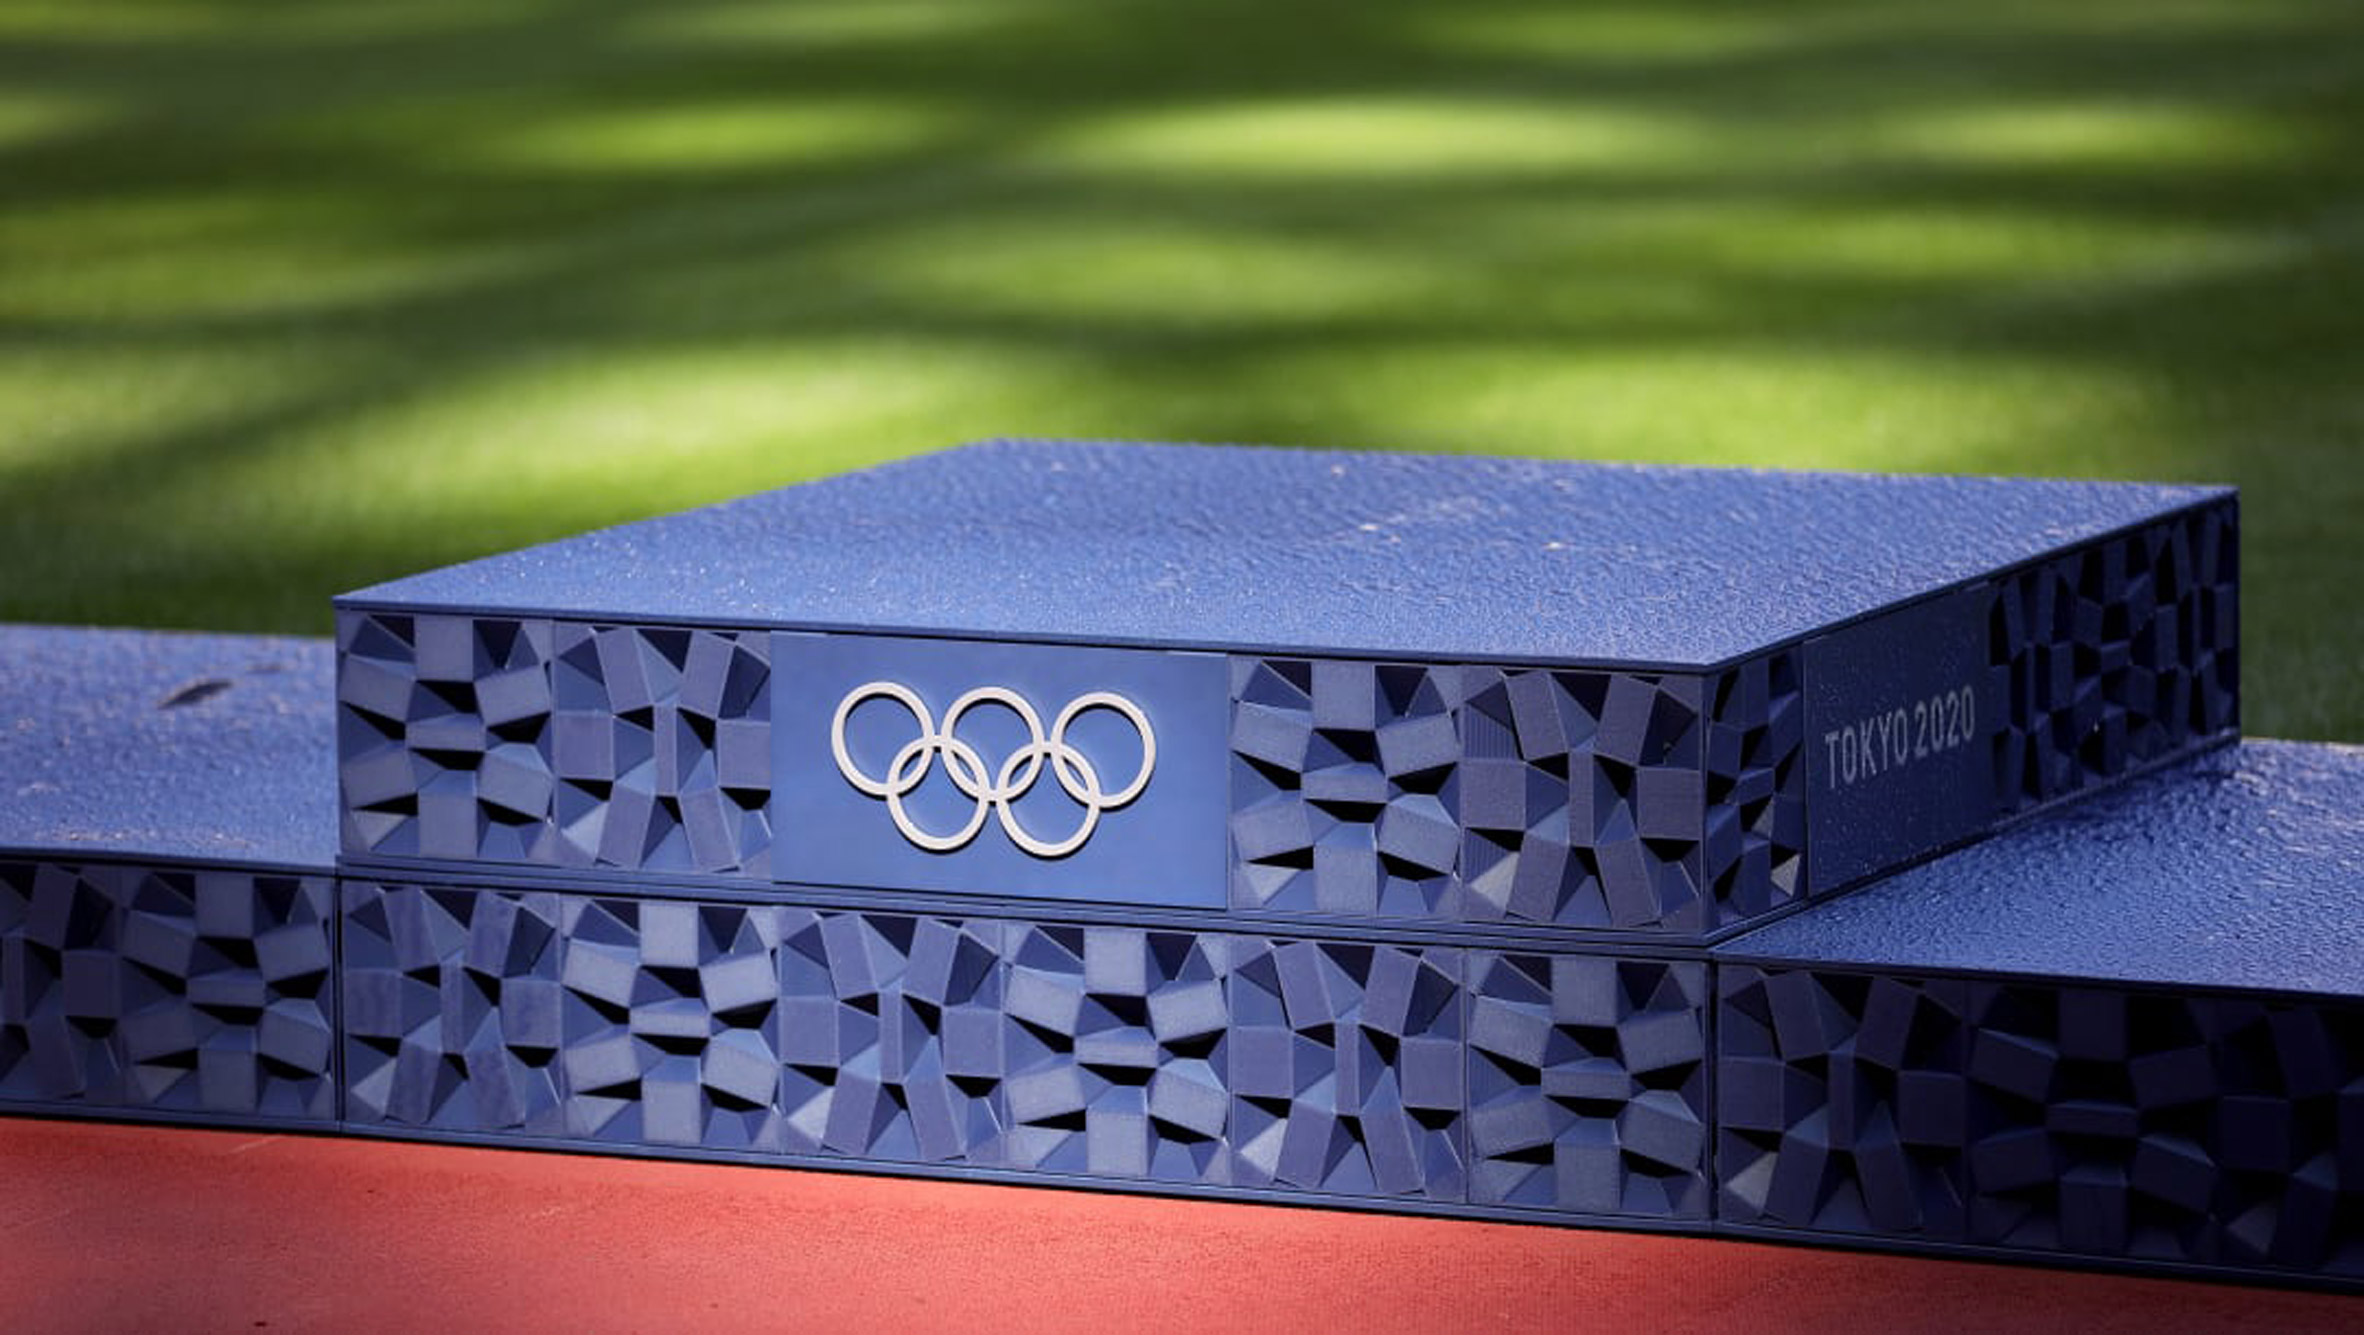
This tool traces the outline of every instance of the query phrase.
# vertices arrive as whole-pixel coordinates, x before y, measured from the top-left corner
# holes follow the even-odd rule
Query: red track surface
[[[291,1136],[0,1119],[0,1328],[38,1330],[670,1330],[679,1328],[1061,1330],[1874,1330],[2051,1329],[2152,1334],[2235,1327],[2281,1331],[2364,1329],[2364,1299],[1718,1241],[833,1174]]]

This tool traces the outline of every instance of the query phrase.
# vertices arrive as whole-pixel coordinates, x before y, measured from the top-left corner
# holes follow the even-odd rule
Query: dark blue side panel
[[[2199,1267],[2350,1278],[2364,1275],[2364,1006],[2350,1000],[2299,1000],[1730,965],[1719,968],[1718,1170],[1721,1217],[1731,1225]]]
[[[1225,660],[1215,655],[1022,644],[781,633],[774,638],[775,817],[782,837],[773,862],[776,878],[794,883],[1213,908],[1224,904]]]
[[[767,875],[771,844],[768,634],[586,624],[546,619],[343,613],[338,628],[338,746],[344,855],[753,877]]]
[[[0,861],[0,1102],[59,1111],[172,1113],[189,1117],[329,1123],[335,1119],[332,881],[326,878],[116,864]]]
[[[1999,814],[1988,738],[1999,727],[2001,694],[1986,672],[1986,610],[1992,595],[1983,584],[1883,615],[1808,642],[1804,649],[1813,877],[1816,889],[1832,889],[1978,833]]]
[[[1563,1216],[1702,1221],[1707,1216],[1706,962],[1304,938],[532,891],[349,882],[343,888],[350,1126],[777,1155],[783,1160],[941,1166],[1111,1181],[1510,1208]]]
[[[1963,982],[1720,965],[1718,969],[1717,1086],[1719,1218],[1737,1224],[1761,1224],[1898,1239],[1958,1240],[1964,1222]]]
[[[1641,932],[1703,933],[1787,905],[1802,893],[1805,801],[1798,657],[1783,651],[1710,676],[1270,659],[1233,661],[1232,905],[1254,910],[1490,922]]]
[[[2070,794],[2239,726],[2238,511],[2227,501],[2066,553],[1996,583],[1989,612],[1989,669],[2003,712],[1992,744],[1997,796],[2003,811],[2014,811]]]
[[[1708,972],[1703,962],[1592,956],[1473,952],[1470,1011],[1471,1141],[1476,1170],[1472,1201],[1599,1213],[1699,1219],[1711,1206],[1698,1169],[1707,1149],[1706,1092],[1709,1078],[1705,1034],[1696,1020],[1706,998]]]
[[[1719,677],[1272,659],[1233,660],[1231,902],[1235,908],[1314,914],[1518,923],[1607,930],[1697,933],[1788,899],[1798,884],[1795,845],[1803,831],[1795,708],[1773,698],[1796,690],[1794,662],[1783,654],[1779,672],[1762,662]]]

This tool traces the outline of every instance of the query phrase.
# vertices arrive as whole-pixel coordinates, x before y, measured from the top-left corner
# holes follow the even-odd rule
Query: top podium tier
[[[2017,480],[1774,473],[1232,448],[1001,441],[968,447],[398,580],[340,598],[340,750],[346,860],[722,880],[1540,931],[1708,938],[1981,832],[1997,821],[2230,734],[2237,725],[2237,513],[2230,489]]]
[[[1416,660],[1695,670],[1721,667],[2093,539],[2232,498],[2231,488],[1981,478],[1772,472],[1272,449],[1011,441],[967,446],[395,580],[345,596],[340,605],[672,623]]]

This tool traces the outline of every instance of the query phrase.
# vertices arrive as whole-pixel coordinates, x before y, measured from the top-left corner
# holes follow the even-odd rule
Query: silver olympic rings
[[[897,829],[915,846],[933,852],[952,852],[970,843],[991,814],[996,816],[1016,847],[1038,858],[1060,858],[1085,845],[1104,812],[1120,809],[1138,797],[1150,781],[1156,758],[1155,735],[1144,712],[1126,697],[1102,690],[1079,695],[1060,711],[1046,735],[1034,706],[1016,692],[996,685],[975,688],[955,699],[938,727],[924,701],[908,687],[881,679],[854,688],[838,705],[831,726],[831,746],[840,773],[857,791],[885,800]],[[1142,756],[1137,774],[1121,790],[1106,792],[1089,758],[1067,742],[1066,732],[1077,717],[1094,708],[1109,709],[1127,718],[1141,738]],[[847,750],[845,729],[855,708],[872,699],[892,699],[907,708],[918,724],[918,736],[898,749],[881,778],[864,773]],[[1080,827],[1061,841],[1041,840],[1023,826],[1011,805],[1030,791],[1047,765],[1060,788],[1085,811]],[[954,736],[961,717],[971,708],[988,704],[1004,706],[1020,718],[1030,738],[991,772],[976,749]],[[923,783],[940,753],[952,785],[977,805],[964,824],[949,835],[922,828],[907,811],[903,800]]]

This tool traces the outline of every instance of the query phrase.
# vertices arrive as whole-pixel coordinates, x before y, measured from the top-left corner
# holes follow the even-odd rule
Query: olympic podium
[[[1969,1066],[1926,1070],[1893,1047],[2012,1053],[2052,1040],[1956,1001],[1956,1032],[1893,997],[2025,986],[2010,957],[1916,960],[1908,945],[2024,870],[2014,931],[2043,932],[2042,894],[2085,894],[2139,946],[2141,886],[2037,878],[2033,838],[2188,787],[2206,765],[2295,784],[2238,750],[2237,502],[2227,489],[1638,468],[1478,459],[1025,442],[975,446],[400,580],[338,599],[335,651],[303,650],[313,700],[275,772],[334,775],[302,801],[172,816],[196,829],[315,819],[337,842],[294,861],[335,903],[304,910],[335,947],[326,987],[335,1125],[364,1134],[1009,1180],[1649,1228],[1720,1230],[2344,1279],[2358,1232],[2346,1091],[2364,1072],[2337,1018],[2292,1089],[2310,1151],[2281,1171],[2202,1136],[2253,1194],[2214,1195],[2154,1166],[2192,1137],[2135,1135],[2128,1200],[2167,1188],[2212,1241],[2174,1252],[2143,1228],[2002,1223],[1973,1202],[2048,1188]],[[40,970],[65,959],[54,878],[10,901],[0,965],[0,1096],[54,1109],[228,1118],[257,1108],[70,1097],[27,1083]],[[2070,1084],[2011,1106],[2077,1147],[2133,1115]],[[2056,1024],[2083,1026],[2057,998],[2226,983],[2169,971],[2129,981],[2070,959],[2039,979]],[[2187,802],[2173,821],[2104,820],[2174,862],[2238,817]],[[2307,816],[2308,838],[2347,841],[2305,873],[2331,904],[2356,903],[2355,827]],[[2341,1015],[2353,978],[2285,978],[2276,1001]],[[1876,901],[1896,959],[1817,928]],[[2177,1086],[2174,1119],[2253,1091],[2233,1073]],[[2139,1025],[2118,1074],[2079,1046],[2077,1080],[2129,1080],[2160,1039]],[[2330,1222],[2259,1232],[2261,1182]],[[2090,1204],[2099,1162],[2066,1156],[2051,1191]],[[38,1030],[44,1051],[105,1026],[80,1012]],[[168,714],[209,739],[224,690]],[[258,1028],[256,1008],[189,1000],[206,1022]],[[80,960],[130,951],[83,933]]]

